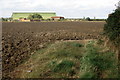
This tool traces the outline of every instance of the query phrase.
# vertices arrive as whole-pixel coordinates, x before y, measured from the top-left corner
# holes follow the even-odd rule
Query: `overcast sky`
[[[55,11],[58,17],[59,16],[63,16],[67,18],[80,18],[87,17],[94,18],[92,17],[101,18],[107,18],[107,15],[115,10],[116,7],[115,6],[119,0],[0,0],[0,6],[1,4],[0,11],[0,17],[9,17],[11,16],[13,11]]]

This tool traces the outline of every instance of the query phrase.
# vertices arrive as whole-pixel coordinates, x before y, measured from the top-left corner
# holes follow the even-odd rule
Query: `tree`
[[[3,18],[2,16],[1,20],[4,21],[11,21],[14,20],[10,17],[11,18]]]
[[[9,20],[7,21],[12,21],[14,19],[11,17],[7,19]]]
[[[85,19],[88,21],[92,20],[88,17]]]
[[[1,21],[8,21],[8,19],[6,18],[2,18],[4,17],[0,18],[3,20]]]
[[[85,20],[85,17],[83,17],[83,20]]]
[[[105,34],[109,37],[109,39],[115,43],[116,45],[120,45],[120,5],[118,5],[117,8],[113,13],[109,14],[109,16],[106,21],[107,24],[105,24],[104,29]]]
[[[32,15],[30,15],[29,14],[28,19],[33,20],[41,20],[42,18],[42,16],[36,13]]]

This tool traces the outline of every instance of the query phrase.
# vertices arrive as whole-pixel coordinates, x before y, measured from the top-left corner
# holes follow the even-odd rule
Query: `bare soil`
[[[3,63],[2,61],[3,69],[2,67],[3,73],[3,77],[8,77],[9,73],[14,70],[14,68],[28,59],[31,54],[36,50],[46,47],[46,44],[49,43],[54,42],[58,40],[78,40],[93,39],[97,39],[101,37],[100,34],[102,32],[105,22],[3,22],[2,25],[2,53],[3,51],[2,58]]]

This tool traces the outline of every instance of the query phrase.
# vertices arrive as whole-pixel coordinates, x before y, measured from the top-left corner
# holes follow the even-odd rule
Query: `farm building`
[[[12,16],[13,20],[19,20],[21,18],[28,18],[28,16],[36,13],[41,15],[43,18],[44,19],[49,19],[53,16],[56,16],[56,13],[54,12],[13,12]]]
[[[25,18],[21,19],[19,19],[19,21],[26,22],[30,22],[30,20]]]
[[[65,19],[63,18],[65,17],[58,16],[54,16],[50,18],[54,19],[53,20]]]

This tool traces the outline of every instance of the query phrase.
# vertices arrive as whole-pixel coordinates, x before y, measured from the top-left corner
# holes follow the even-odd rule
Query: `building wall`
[[[18,21],[25,22],[30,22],[30,20],[21,19]]]
[[[33,14],[35,13],[13,13],[12,16],[13,20],[18,20],[20,18],[28,18],[28,16]],[[44,18],[42,19],[47,19],[53,17],[51,16],[56,16],[56,13],[37,13],[39,14]]]

